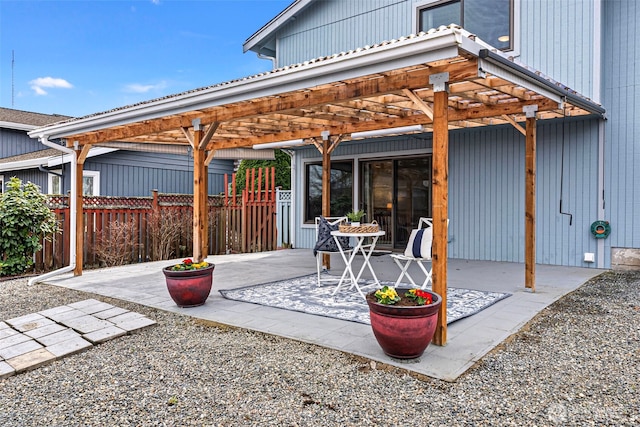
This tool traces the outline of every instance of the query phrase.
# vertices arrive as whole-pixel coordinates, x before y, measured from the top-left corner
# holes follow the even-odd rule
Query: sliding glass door
[[[431,156],[416,158],[406,158],[390,160],[376,160],[362,162],[362,205],[367,215],[366,221],[376,220],[387,234],[378,241],[378,247],[389,249],[393,248],[400,249],[406,246],[412,228],[416,227],[420,217],[431,217]]]

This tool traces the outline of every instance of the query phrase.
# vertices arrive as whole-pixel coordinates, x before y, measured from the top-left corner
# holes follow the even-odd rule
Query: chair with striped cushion
[[[432,218],[421,217],[419,221],[417,229],[412,230],[408,243],[404,253],[390,255],[401,270],[401,273],[393,287],[397,287],[401,282],[405,275],[414,287],[418,286],[408,272],[410,265],[414,262],[419,266],[425,275],[425,279],[421,286],[423,290],[432,280],[432,269],[430,264],[428,269],[424,262],[431,262],[433,234]]]

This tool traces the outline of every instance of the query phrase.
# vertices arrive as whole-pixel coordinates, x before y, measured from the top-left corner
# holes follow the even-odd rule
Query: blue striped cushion
[[[412,230],[407,247],[405,251],[405,256],[419,258],[431,259],[432,234],[432,230],[429,226],[429,228],[416,229]]]

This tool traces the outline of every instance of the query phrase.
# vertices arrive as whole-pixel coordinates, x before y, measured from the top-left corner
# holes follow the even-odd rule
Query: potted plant
[[[398,359],[408,359],[420,357],[431,341],[436,329],[438,312],[443,299],[436,293],[428,290],[400,288],[396,289],[388,285],[366,295],[370,311],[371,326],[375,337],[385,354]]]
[[[346,214],[346,215],[349,220],[351,225],[354,226],[358,226],[360,225],[360,221],[365,214],[366,213],[362,210],[354,210],[350,212]]]
[[[200,263],[194,263],[192,259],[187,258],[180,263],[163,268],[167,286],[170,296],[179,307],[193,307],[203,305],[208,297],[212,286],[213,272],[216,264],[211,264],[204,261]]]

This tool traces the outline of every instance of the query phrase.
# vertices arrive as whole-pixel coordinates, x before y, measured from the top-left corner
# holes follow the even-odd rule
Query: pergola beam
[[[451,64],[405,71],[395,70],[387,73],[374,75],[347,82],[339,82],[298,91],[220,106],[213,107],[193,112],[134,123],[126,126],[121,126],[70,136],[84,144],[90,144],[128,139],[143,135],[155,134],[191,126],[191,120],[197,115],[203,124],[218,122],[222,123],[235,120],[258,117],[276,113],[283,114],[300,109],[388,94],[408,89],[418,89],[426,86],[430,75],[445,71],[449,72],[452,79],[461,80],[477,78],[477,59],[473,59]]]

